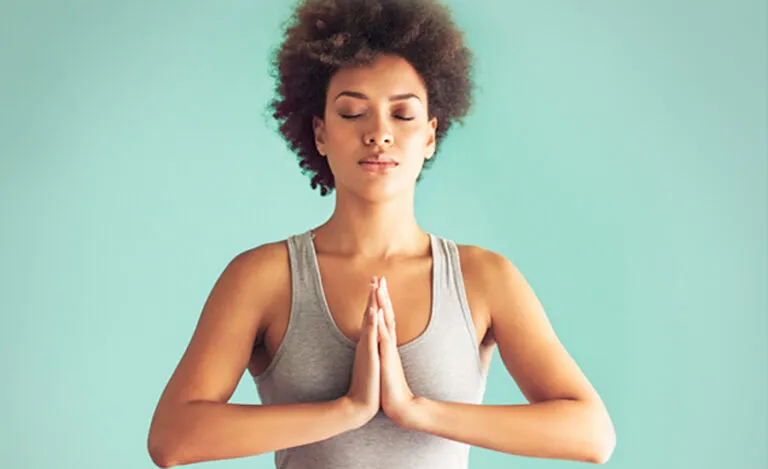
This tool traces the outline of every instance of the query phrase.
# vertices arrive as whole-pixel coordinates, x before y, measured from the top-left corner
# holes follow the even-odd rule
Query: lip
[[[383,173],[388,172],[394,169],[398,166],[398,163],[393,161],[377,160],[361,160],[358,164],[364,171],[372,173]]]
[[[359,163],[368,163],[389,164],[393,164],[397,165],[398,164],[396,160],[382,153],[371,153],[365,157],[360,160]]]

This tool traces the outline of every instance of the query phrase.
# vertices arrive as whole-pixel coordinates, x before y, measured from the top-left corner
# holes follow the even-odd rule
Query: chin
[[[358,181],[353,185],[344,185],[344,192],[352,192],[355,196],[373,203],[381,202],[406,195],[413,192],[413,184],[406,181]]]

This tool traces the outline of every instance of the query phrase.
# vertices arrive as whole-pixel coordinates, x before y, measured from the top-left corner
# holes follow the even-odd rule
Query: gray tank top
[[[292,281],[292,301],[288,326],[283,340],[268,367],[254,379],[261,400],[264,405],[329,401],[345,395],[349,387],[356,343],[342,333],[334,321],[325,298],[311,231],[289,237],[287,241]],[[456,243],[430,233],[432,253],[432,302],[430,319],[424,332],[415,339],[398,347],[407,381],[414,394],[436,400],[481,404],[485,390],[486,376],[479,356],[475,329],[468,306]],[[395,424],[381,411],[364,426],[315,443],[275,451],[276,469],[302,469],[413,468],[464,469],[468,467],[469,445],[421,432],[404,429]]]

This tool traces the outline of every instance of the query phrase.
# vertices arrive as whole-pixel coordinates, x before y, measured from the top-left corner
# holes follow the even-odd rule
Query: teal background
[[[476,55],[477,103],[465,126],[453,128],[417,191],[417,214],[425,230],[497,251],[512,259],[536,291],[563,343],[605,400],[619,437],[610,468],[765,468],[768,464],[767,242],[768,238],[767,10],[765,1],[447,1]],[[209,290],[229,260],[241,251],[318,225],[330,215],[334,200],[314,193],[264,110],[274,87],[266,66],[291,4],[262,1],[5,1],[0,2],[0,367],[0,466],[11,468],[151,468],[145,441],[155,403],[187,344]],[[566,468],[578,463],[521,457],[472,448],[471,468]],[[484,403],[525,403],[496,354]],[[272,454],[206,464],[210,467],[273,468]],[[258,403],[255,388],[246,373],[231,402]]]

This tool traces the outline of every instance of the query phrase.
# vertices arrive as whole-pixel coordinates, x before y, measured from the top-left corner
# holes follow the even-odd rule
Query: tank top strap
[[[309,291],[313,285],[311,274],[313,267],[313,263],[311,251],[311,232],[305,232],[288,237],[288,243],[292,282],[293,289],[292,294],[294,301],[297,300],[299,295]]]
[[[288,323],[301,324],[296,326],[303,334],[312,333],[316,338],[329,337],[347,348],[352,349],[356,348],[356,343],[343,334],[333,319],[324,293],[320,269],[313,238],[315,234],[310,230],[292,237],[294,246],[296,267],[293,283],[294,287],[292,294],[293,310],[292,319]],[[303,340],[307,339],[306,335],[302,335]],[[327,335],[322,335],[324,331]]]
[[[289,246],[292,274],[292,317],[290,321],[294,323],[299,320],[311,322],[313,327],[321,323],[329,322],[325,326],[332,325],[324,310],[324,297],[312,238],[313,234],[310,230],[302,233],[293,235],[289,239]]]
[[[453,240],[441,237],[438,238],[444,254],[443,285],[442,293],[446,298],[442,301],[449,301],[456,305],[456,308],[461,316],[473,349],[478,351],[477,338],[477,333],[467,298],[466,293],[466,289],[461,264],[458,246]],[[478,354],[478,364],[482,370],[480,359]]]

